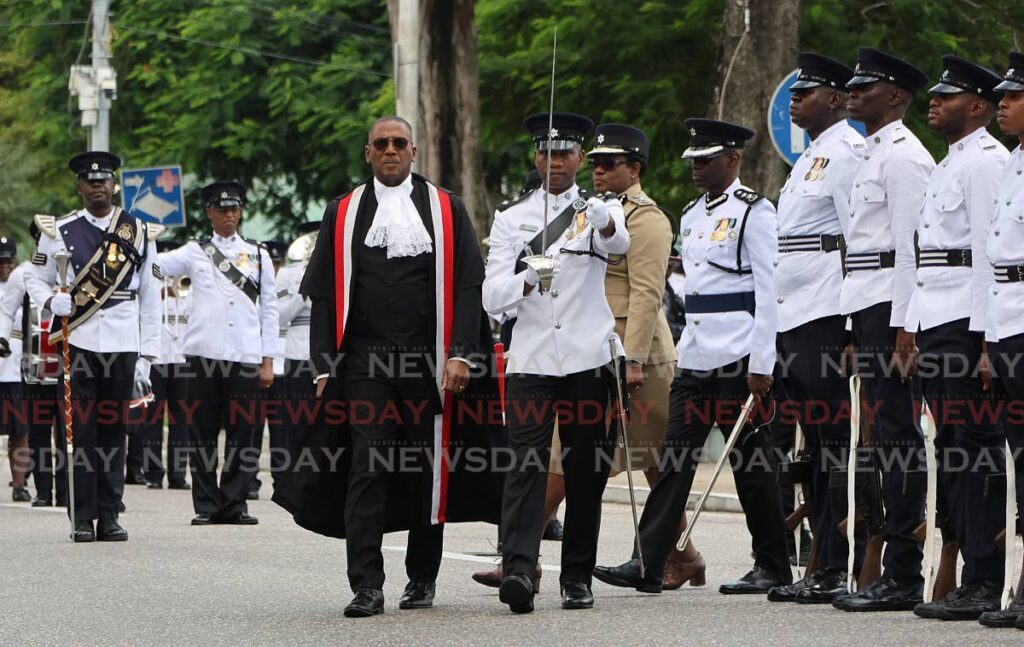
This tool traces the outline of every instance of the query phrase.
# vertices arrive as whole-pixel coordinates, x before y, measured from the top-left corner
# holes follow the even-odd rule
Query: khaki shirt
[[[616,331],[622,340],[627,358],[646,364],[657,364],[676,361],[676,354],[671,333],[662,305],[668,261],[671,251],[672,231],[670,222],[654,201],[643,193],[641,186],[638,182],[632,186],[621,196],[626,217],[626,225],[630,238],[630,248],[619,264],[608,266],[605,281],[606,297],[616,321]]]

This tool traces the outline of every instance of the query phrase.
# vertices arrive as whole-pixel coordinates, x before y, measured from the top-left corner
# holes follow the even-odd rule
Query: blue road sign
[[[772,96],[767,117],[768,129],[774,148],[791,167],[810,144],[810,137],[805,131],[791,122],[789,113],[790,93],[788,89],[796,80],[799,70],[794,70],[783,79],[776,89]],[[864,136],[866,131],[862,123],[849,120],[850,125]]]
[[[125,169],[121,170],[122,208],[140,219],[170,227],[177,227],[185,225],[185,209],[184,196],[181,184],[181,167],[177,165],[138,169]]]

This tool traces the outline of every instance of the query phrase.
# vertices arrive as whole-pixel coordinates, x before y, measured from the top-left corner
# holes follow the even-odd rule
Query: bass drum
[[[31,337],[22,360],[22,373],[25,382],[31,384],[59,384],[61,371],[60,347],[49,342],[49,331],[52,320],[41,318],[39,309],[33,306],[29,319],[29,325],[31,329]]]

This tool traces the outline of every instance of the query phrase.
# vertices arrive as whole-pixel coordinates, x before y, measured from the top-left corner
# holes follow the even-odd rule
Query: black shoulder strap
[[[547,239],[549,242],[553,241],[567,229],[572,219],[579,209],[579,205],[575,201],[569,205],[555,218],[548,223],[547,232]],[[544,236],[544,232],[542,229],[530,242],[527,248],[520,252],[516,262],[515,269],[516,274],[526,269],[526,264],[521,260],[526,257],[528,253],[543,254],[546,250],[538,249],[542,244]],[[581,190],[581,198],[583,194]]]
[[[200,243],[201,248],[211,261],[216,269],[222,273],[229,281],[238,288],[255,304],[260,294],[258,285],[227,260],[217,247],[208,238],[204,243]]]

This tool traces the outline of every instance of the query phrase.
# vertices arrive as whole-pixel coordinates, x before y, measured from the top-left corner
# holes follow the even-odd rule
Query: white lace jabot
[[[416,207],[411,198],[412,179],[411,174],[400,185],[390,188],[374,178],[373,183],[378,205],[373,221],[365,239],[365,244],[369,247],[387,247],[387,258],[414,256],[432,251],[432,242]]]

